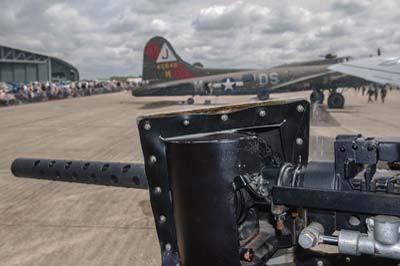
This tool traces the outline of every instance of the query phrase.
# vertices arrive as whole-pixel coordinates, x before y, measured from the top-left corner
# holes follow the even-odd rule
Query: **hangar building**
[[[60,59],[40,54],[34,53],[0,45],[0,82],[18,82],[27,83],[35,81],[60,81],[64,80],[75,81],[79,81],[79,70],[67,62]]]

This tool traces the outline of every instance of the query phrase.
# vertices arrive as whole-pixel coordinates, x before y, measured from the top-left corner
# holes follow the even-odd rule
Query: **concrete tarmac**
[[[113,266],[125,266],[160,265],[159,247],[149,201],[148,192],[130,189],[15,178],[10,172],[10,165],[15,157],[29,157],[126,162],[142,161],[141,152],[136,124],[136,117],[143,114],[190,108],[179,104],[185,97],[159,97],[133,98],[127,92],[113,94],[103,95],[2,108],[0,110],[0,265],[11,266],[66,266],[75,265],[96,266],[100,265]],[[338,134],[362,133],[366,136],[400,136],[400,118],[399,113],[400,95],[398,91],[389,92],[385,104],[380,103],[367,104],[367,97],[349,90],[346,94],[346,107],[342,110],[326,110],[326,106],[315,107],[313,111],[311,147],[311,158],[316,159],[327,159],[333,156],[333,139]],[[230,97],[206,97],[216,104],[236,103],[254,100],[253,96],[234,96]],[[310,92],[273,95],[273,98],[290,97],[308,97]],[[194,108],[203,108],[202,104],[195,104]],[[196,98],[199,103],[205,98]]]

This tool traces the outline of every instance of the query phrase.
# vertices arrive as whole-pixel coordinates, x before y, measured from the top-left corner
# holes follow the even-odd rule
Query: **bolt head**
[[[304,112],[305,109],[303,105],[298,105],[296,108],[297,111],[301,113]]]
[[[146,123],[145,121],[144,128],[144,129],[148,131],[149,130],[151,129],[151,124],[147,121]]]
[[[166,243],[168,244],[165,244],[165,250],[167,251],[171,251],[172,247],[170,243]]]
[[[157,158],[153,155],[151,155],[150,158],[150,163],[153,164],[157,162]]]
[[[325,263],[321,260],[318,260],[317,262],[317,266],[323,266],[324,264]]]
[[[259,113],[260,118],[261,117],[265,117],[266,115],[266,111],[265,110],[261,110]]]
[[[162,192],[162,191],[161,187],[158,187],[158,186],[154,188],[154,193],[158,194]]]
[[[185,126],[189,126],[190,124],[190,120],[186,119],[183,121],[183,125]]]
[[[163,215],[162,214],[159,218],[160,223],[165,223],[166,221],[166,217]]]
[[[297,138],[296,140],[296,144],[299,145],[303,145],[304,142],[302,138]]]
[[[228,120],[228,115],[227,114],[223,114],[222,116],[221,114],[221,120],[225,122],[226,121]]]

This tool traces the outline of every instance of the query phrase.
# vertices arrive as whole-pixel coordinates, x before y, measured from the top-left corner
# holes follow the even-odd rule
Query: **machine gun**
[[[335,139],[335,161],[308,161],[310,103],[300,100],[260,102],[181,112],[153,115],[137,118],[145,165],[34,159],[16,159],[11,166],[14,176],[136,188],[148,188],[161,250],[163,266],[212,266],[299,265],[397,265],[400,258],[400,181],[398,171],[377,169],[378,162],[397,163],[400,159],[400,139],[364,138],[360,135],[340,135]],[[325,252],[332,246],[335,253]]]

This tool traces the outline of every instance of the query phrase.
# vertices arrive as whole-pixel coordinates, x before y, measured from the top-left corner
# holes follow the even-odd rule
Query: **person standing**
[[[379,88],[377,85],[374,89],[374,93],[375,103],[378,99],[379,93]]]
[[[387,89],[385,85],[383,88],[382,86],[381,93],[381,100],[383,104],[385,101],[385,100],[387,93]]]
[[[373,101],[372,97],[375,93],[373,88],[374,87],[370,86],[367,92],[368,96],[368,103],[373,103]]]

